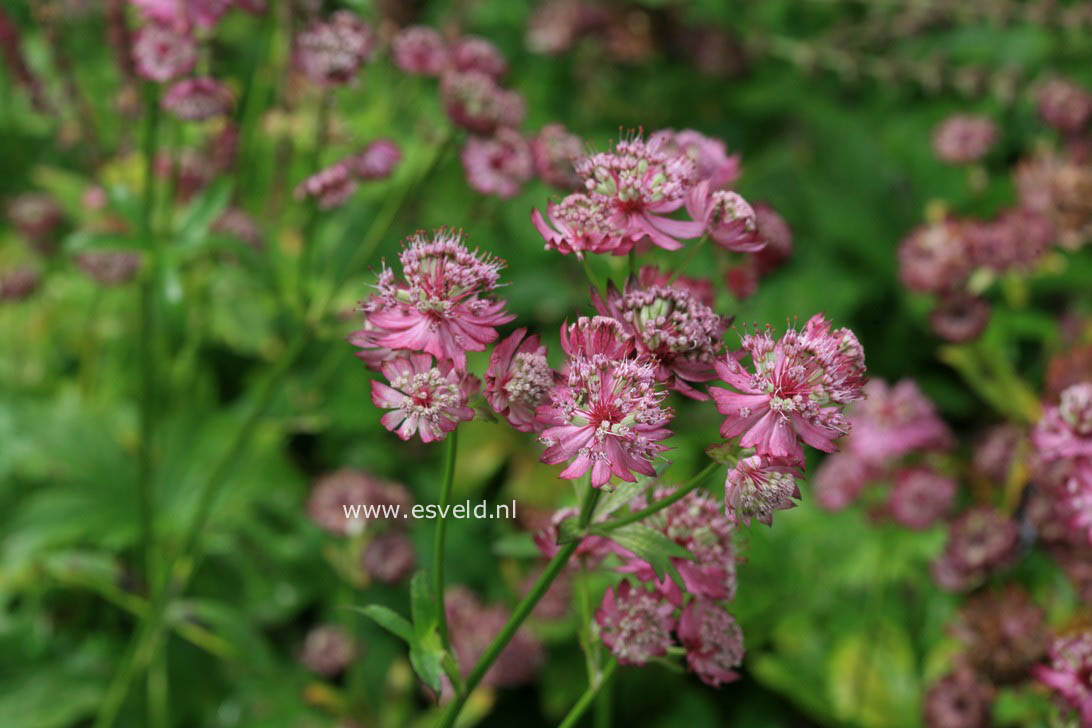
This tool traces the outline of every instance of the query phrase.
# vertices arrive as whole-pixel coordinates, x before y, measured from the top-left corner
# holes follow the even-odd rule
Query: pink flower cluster
[[[600,638],[621,664],[642,665],[655,658],[664,656],[676,641],[684,647],[688,666],[705,683],[714,686],[733,681],[744,654],[743,635],[738,625],[723,605],[733,599],[736,591],[736,556],[732,541],[733,525],[724,515],[715,500],[703,494],[693,492],[644,522],[691,553],[693,560],[674,558],[672,562],[681,581],[677,583],[670,574],[658,579],[651,565],[623,549],[618,550],[622,562],[616,571],[637,578],[637,583],[625,579],[616,588],[607,590],[596,616]],[[656,500],[670,496],[674,489],[657,487],[653,494]],[[642,495],[631,506],[636,509],[646,505]]]
[[[1070,386],[1062,391],[1057,405],[1048,406],[1031,436],[1036,454],[1037,483],[1052,504],[1054,517],[1068,539],[1077,544],[1092,545],[1092,382],[1083,382]]]
[[[371,368],[380,369],[390,384],[372,381],[374,404],[390,411],[382,418],[383,425],[406,440],[418,433],[425,442],[443,439],[461,421],[471,419],[474,414],[466,402],[481,387],[476,377],[466,372],[466,352],[482,351],[499,336],[495,328],[515,318],[504,311],[505,301],[492,298],[491,294],[498,286],[502,262],[466,248],[460,233],[441,229],[429,237],[422,233],[412,236],[401,254],[402,280],[397,279],[391,269],[383,268],[374,295],[362,303],[364,328],[353,333],[349,341],[363,350],[357,355]]]
[[[819,504],[830,510],[839,510],[852,504],[870,483],[892,482],[884,510],[894,521],[909,528],[919,529],[928,527],[944,517],[953,504],[957,489],[956,480],[940,472],[928,461],[933,454],[951,449],[953,439],[948,427],[939,417],[933,404],[922,393],[913,380],[901,380],[892,386],[881,380],[872,380],[864,388],[866,399],[853,405],[849,412],[852,433],[844,440],[844,452],[828,457],[817,472],[815,482]]]
[[[295,197],[300,200],[309,198],[314,200],[320,210],[328,210],[341,206],[357,191],[359,181],[372,181],[388,178],[401,159],[401,151],[394,141],[387,139],[379,139],[368,144],[362,150],[315,173],[301,182],[295,190]]]
[[[1075,711],[1082,725],[1092,724],[1092,686],[1088,677],[1092,672],[1092,633],[1085,631],[1076,634],[1054,638],[1049,648],[1049,664],[1033,667],[1035,677],[1054,692],[1061,700]]]

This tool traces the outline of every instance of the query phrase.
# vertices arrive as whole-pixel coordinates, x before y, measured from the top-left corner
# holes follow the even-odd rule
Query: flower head
[[[389,176],[401,160],[402,156],[400,148],[394,141],[387,139],[380,139],[370,143],[359,153],[350,158],[347,162],[352,171],[362,180],[372,180],[383,179]]]
[[[310,670],[325,677],[333,677],[342,672],[357,655],[357,649],[351,636],[341,627],[333,625],[324,625],[311,629],[308,633],[300,653],[300,661]]]
[[[970,256],[975,265],[984,266],[999,272],[1010,270],[1026,271],[1033,267],[1047,252],[1055,237],[1054,224],[1043,213],[1017,208],[1002,213],[992,221],[968,224],[964,229]]]
[[[1092,722],[1092,682],[1088,679],[1092,671],[1092,632],[1083,632],[1077,634],[1055,638],[1049,646],[1049,665],[1033,667],[1033,673],[1038,680],[1052,690],[1079,714],[1082,725]]]
[[[362,565],[371,577],[380,582],[390,584],[402,581],[408,577],[413,570],[416,563],[416,558],[413,543],[406,533],[400,529],[392,529],[378,535],[368,543],[362,558]]]
[[[670,129],[658,130],[649,140],[660,142],[671,153],[688,158],[694,163],[698,179],[707,181],[712,190],[729,187],[740,175],[740,155],[728,155],[725,144],[722,140],[706,136],[692,129],[677,131]]]
[[[992,723],[990,718],[993,690],[977,676],[973,670],[966,666],[962,666],[932,684],[926,694],[924,709],[925,724],[932,728],[986,728]]]
[[[546,357],[546,347],[541,344],[538,335],[527,336],[527,328],[520,328],[494,347],[485,377],[484,395],[495,411],[504,416],[513,427],[524,432],[534,432],[541,428],[535,417],[536,409],[545,399],[556,382],[557,375],[550,367]]]
[[[627,237],[637,240],[647,239],[657,246],[674,251],[682,246],[678,239],[695,238],[701,231],[702,223],[676,220],[664,216],[682,207],[687,194],[698,179],[695,165],[688,157],[671,155],[663,149],[663,140],[645,140],[638,137],[616,143],[614,150],[585,157],[576,163],[576,171],[583,178],[588,198],[602,207],[608,225]]]
[[[339,162],[316,173],[306,179],[298,185],[295,191],[295,198],[300,199],[311,198],[315,200],[320,209],[327,210],[337,207],[345,203],[357,189],[357,184],[348,165],[343,162]]]
[[[910,290],[935,293],[951,291],[963,283],[970,272],[971,263],[969,257],[964,225],[951,221],[945,221],[914,229],[901,243],[898,250],[900,282]]]
[[[654,366],[631,358],[613,360],[603,355],[586,356],[579,354],[570,358],[563,382],[555,386],[537,412],[537,419],[545,426],[539,439],[548,447],[540,459],[550,465],[571,461],[561,473],[561,478],[576,479],[590,470],[593,487],[605,486],[614,474],[625,481],[635,482],[634,473],[654,475],[650,460],[668,448],[658,443],[672,434],[666,427],[674,413],[662,405],[665,391],[657,389]]]
[[[331,533],[339,535],[354,535],[364,531],[374,518],[353,517],[353,508],[357,506],[396,506],[407,509],[412,506],[412,498],[408,490],[401,484],[386,481],[364,472],[347,468],[343,468],[321,476],[314,484],[307,505],[308,515],[318,526]]]
[[[945,516],[953,503],[958,485],[952,478],[944,476],[927,467],[917,466],[899,471],[895,477],[895,483],[890,496],[889,507],[893,519],[898,523],[911,529],[921,529],[929,527]]]
[[[1067,79],[1055,78],[1042,85],[1038,91],[1037,100],[1040,117],[1049,125],[1063,132],[1071,134],[1077,133],[1092,120],[1092,93]]]
[[[728,323],[686,289],[674,286],[643,287],[631,279],[622,293],[610,283],[605,300],[596,290],[592,292],[594,306],[600,315],[613,318],[621,323],[624,331],[633,337],[638,355],[655,363],[657,380],[666,383],[684,395],[701,400],[708,399],[707,395],[693,388],[689,383],[708,381],[716,377],[712,365],[723,348],[722,337]]]
[[[481,194],[507,199],[516,196],[523,183],[529,180],[533,173],[533,163],[530,148],[519,132],[509,128],[500,128],[489,138],[471,136],[464,145],[460,156],[469,186]]]
[[[205,30],[211,29],[232,6],[234,0],[130,0],[130,4],[140,9],[142,16],[147,20],[184,29],[194,24]]]
[[[574,165],[575,161],[583,155],[584,148],[582,140],[577,136],[568,132],[562,124],[552,123],[544,126],[531,141],[531,148],[536,174],[546,183],[565,189],[578,189],[582,181],[576,173]]]
[[[978,583],[990,571],[1008,563],[1016,556],[1020,543],[1019,526],[1010,518],[990,506],[979,506],[966,511],[950,525],[946,549],[933,566],[933,575],[940,586],[951,591],[962,591]]]
[[[982,297],[962,292],[942,295],[929,317],[930,324],[938,337],[951,342],[963,342],[975,339],[984,331],[989,322],[991,312],[989,303]]]
[[[702,181],[691,189],[687,197],[687,211],[694,220],[702,222],[704,231],[719,245],[729,251],[754,253],[764,248],[767,243],[758,230],[755,210],[739,195],[732,191],[712,190],[707,181]]]
[[[694,278],[683,275],[674,275],[655,266],[647,265],[640,268],[637,275],[637,284],[641,287],[647,289],[656,287],[671,286],[683,289],[689,292],[693,298],[711,309],[714,305],[715,299],[715,292],[712,284],[709,280],[702,278]]]
[[[382,348],[429,352],[438,358],[452,361],[459,370],[465,369],[467,351],[482,351],[497,338],[496,327],[512,320],[514,316],[504,312],[505,301],[490,299],[489,294],[497,288],[503,261],[465,248],[461,232],[439,230],[429,239],[422,232],[412,236],[400,256],[404,281],[398,281],[391,270],[385,268],[378,279],[377,292],[363,307],[369,328],[365,329],[367,342]]]
[[[952,629],[954,636],[964,643],[966,660],[977,670],[997,684],[1010,684],[1026,679],[1028,669],[1044,655],[1048,643],[1043,609],[1038,608],[1023,588],[1010,584],[1004,591],[997,592],[991,591],[979,593],[971,597],[962,609]]]
[[[142,257],[140,253],[131,251],[92,250],[83,252],[76,256],[76,263],[89,277],[104,286],[115,286],[124,284],[132,280],[136,275],[142,263]]]
[[[163,97],[162,106],[181,119],[189,121],[200,121],[210,119],[228,113],[235,102],[231,90],[216,80],[208,77],[200,77],[178,81],[171,86]]]
[[[524,101],[517,92],[501,88],[492,77],[479,71],[472,70],[464,72],[449,72],[444,74],[441,83],[441,95],[445,110],[453,122],[476,134],[490,135],[499,127],[518,127],[523,120],[526,112]]]
[[[376,380],[372,381],[372,399],[375,406],[392,410],[381,418],[381,424],[404,440],[408,440],[415,434],[419,434],[423,442],[442,440],[462,421],[473,419],[474,411],[466,403],[473,386],[472,377],[455,369],[449,361],[442,361],[434,365],[431,356],[416,354],[389,360],[382,365],[382,372],[390,384],[385,384]]]
[[[954,164],[963,164],[978,160],[986,154],[996,141],[998,133],[996,123],[985,117],[962,114],[956,114],[946,119],[934,129],[932,140],[934,154],[942,161]]]
[[[739,675],[734,671],[742,662],[744,654],[743,633],[735,619],[717,603],[703,599],[694,599],[682,611],[678,625],[678,637],[687,651],[687,663],[703,682],[713,687],[736,680]]]
[[[754,455],[740,460],[735,467],[728,471],[725,484],[725,512],[732,520],[749,525],[752,518],[771,526],[773,513],[778,510],[785,510],[796,506],[793,500],[801,497],[794,476],[798,471],[790,465],[758,455]]]
[[[473,36],[464,36],[456,41],[451,48],[450,59],[452,64],[457,71],[464,72],[472,71],[481,73],[494,79],[500,78],[507,71],[507,62],[496,46],[484,38]]]
[[[757,201],[753,206],[758,234],[765,243],[761,250],[755,252],[752,259],[757,263],[757,272],[760,276],[768,274],[780,266],[792,256],[794,246],[792,229],[782,216],[768,204]]]
[[[657,592],[635,587],[628,581],[624,581],[615,589],[608,589],[595,616],[601,640],[622,665],[643,665],[653,658],[663,656],[672,643],[671,633],[676,625],[673,616],[674,606],[662,595]]]
[[[376,42],[375,35],[371,27],[350,11],[343,10],[333,13],[327,21],[314,21],[296,36],[294,52],[295,66],[311,80],[322,85],[341,85],[349,82],[372,53]]]
[[[846,449],[855,456],[872,465],[880,465],[900,458],[912,452],[923,450],[946,449],[952,445],[952,436],[948,427],[938,415],[934,404],[922,394],[915,381],[906,378],[892,385],[876,378],[864,386],[864,399],[853,404],[847,413],[853,431],[846,441]]]
[[[607,206],[582,193],[574,193],[565,197],[559,203],[547,202],[548,224],[539,210],[533,209],[531,215],[532,222],[545,241],[547,249],[555,250],[564,255],[572,253],[582,260],[585,252],[601,254],[626,255],[639,239],[617,229],[610,221]]]
[[[161,83],[175,79],[189,72],[195,66],[197,59],[197,49],[195,40],[189,33],[161,23],[149,22],[139,29],[133,42],[132,53],[135,71],[145,79]]]
[[[1048,407],[1032,434],[1032,441],[1036,448],[1038,456],[1048,463],[1063,459],[1084,458],[1092,458],[1092,382],[1082,382],[1068,387],[1061,392],[1059,405]]]
[[[40,276],[34,269],[27,267],[20,267],[3,273],[0,277],[0,302],[11,301],[21,301],[33,294],[40,284]]]
[[[405,72],[429,76],[439,76],[449,63],[447,45],[440,33],[433,28],[418,25],[401,29],[392,40],[392,55],[395,65]]]
[[[745,448],[755,447],[756,454],[803,464],[801,441],[826,452],[835,451],[835,441],[849,430],[849,424],[841,409],[845,404],[862,398],[865,379],[864,353],[855,335],[846,328],[832,330],[828,320],[818,313],[809,320],[802,331],[790,328],[776,343],[769,331],[744,336],[741,347],[750,356],[753,372],[747,372],[732,354],[715,364],[719,376],[737,391],[714,387],[709,389],[719,411],[726,416],[720,432],[725,439],[741,436],[740,445]]]
[[[813,484],[813,490],[818,504],[826,510],[839,511],[851,505],[858,497],[875,474],[875,468],[866,461],[853,454],[847,452],[834,454],[825,458],[816,473]]]
[[[609,360],[616,360],[630,356],[634,350],[634,342],[632,337],[620,322],[610,317],[596,316],[594,317],[580,317],[575,323],[562,325],[560,337],[561,345],[565,353],[571,357],[582,356],[586,358],[604,357]]]

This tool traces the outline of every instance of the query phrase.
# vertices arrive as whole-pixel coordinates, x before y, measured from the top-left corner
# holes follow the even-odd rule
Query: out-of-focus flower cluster
[[[1085,134],[1092,119],[1092,94],[1067,80],[1053,79],[1041,86],[1038,96],[1039,117],[1063,137],[1056,149],[1038,149],[1019,160],[1011,170],[1017,203],[986,220],[954,216],[942,217],[912,231],[901,242],[898,253],[900,282],[911,291],[935,295],[937,301],[929,320],[936,335],[948,341],[961,342],[977,338],[990,321],[990,305],[985,294],[994,279],[1007,276],[1026,276],[1037,270],[1054,245],[1069,251],[1081,247],[1092,237],[1092,163]],[[936,127],[932,144],[939,159],[953,163],[965,163],[981,159],[999,135],[995,123],[983,117],[955,115]]]

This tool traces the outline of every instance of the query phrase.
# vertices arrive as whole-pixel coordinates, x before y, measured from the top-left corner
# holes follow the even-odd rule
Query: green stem
[[[599,291],[600,287],[592,270],[590,265],[590,261],[588,255],[581,255],[580,258],[585,274],[593,289]]]
[[[597,530],[604,532],[610,531],[627,525],[641,521],[680,500],[701,485],[705,478],[722,464],[714,461],[707,465],[687,482],[677,488],[670,496],[655,502],[640,510],[596,526]]]
[[[562,546],[546,567],[532,588],[517,605],[508,621],[491,643],[471,671],[463,688],[449,705],[440,722],[439,728],[453,728],[458,716],[470,695],[510,641],[524,621],[545,594],[555,579],[565,567],[579,545],[579,541],[573,541]],[[600,490],[589,486],[585,492],[578,520],[579,525],[582,529],[590,522],[600,495]]]
[[[610,728],[612,721],[612,686],[608,679],[604,679],[601,685],[596,701],[594,719],[594,724],[595,728]]]
[[[672,273],[668,280],[668,284],[672,283],[693,261],[696,257],[707,240],[709,236],[705,235],[699,239],[696,243],[691,246],[687,254]]]
[[[632,278],[636,276],[637,269],[636,260],[636,251],[631,249],[628,254],[628,278]]]
[[[436,601],[439,630],[443,648],[449,649],[450,645],[444,600],[444,561],[447,519],[441,515],[437,520],[434,544],[434,597]],[[441,513],[446,513],[452,491],[457,453],[457,440],[458,430],[457,428],[448,435],[445,452],[444,467],[444,478],[441,491],[440,504]]]
[[[558,728],[573,728],[589,707],[599,693],[606,685],[612,676],[618,664],[616,660],[612,658],[606,665],[596,681],[590,684],[559,725]]]

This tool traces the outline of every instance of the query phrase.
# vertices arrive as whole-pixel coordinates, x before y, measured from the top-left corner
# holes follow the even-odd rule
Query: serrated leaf
[[[408,620],[385,606],[373,604],[362,607],[353,606],[349,608],[360,613],[367,617],[384,629],[409,644],[413,644],[415,637],[413,627]]]
[[[602,531],[601,533],[651,565],[660,578],[669,570],[671,558],[693,559],[692,554],[660,532],[638,523],[634,523],[608,531]]]

